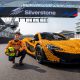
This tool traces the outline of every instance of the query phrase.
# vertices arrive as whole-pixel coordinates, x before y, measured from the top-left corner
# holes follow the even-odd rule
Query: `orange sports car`
[[[68,38],[64,37],[65,36],[57,33],[53,33],[43,32],[44,33],[39,33],[35,34],[33,38],[25,38],[22,40],[26,43],[27,49],[26,49],[29,54],[35,56],[37,60],[39,63],[43,63],[45,61],[50,61],[60,63],[80,63],[80,40],[75,40],[77,39],[73,40],[67,39]]]

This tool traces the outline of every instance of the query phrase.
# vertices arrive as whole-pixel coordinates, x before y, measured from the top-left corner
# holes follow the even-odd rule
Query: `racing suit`
[[[15,56],[16,57],[22,56],[21,57],[19,62],[23,63],[22,62],[25,57],[26,53],[26,45],[23,41],[19,40],[13,40],[9,41],[9,42],[5,50],[6,53],[6,51],[9,47],[13,47],[15,50],[16,55],[15,55],[13,59],[15,60]]]

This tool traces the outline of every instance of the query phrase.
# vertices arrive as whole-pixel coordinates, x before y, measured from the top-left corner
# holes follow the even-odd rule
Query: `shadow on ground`
[[[57,69],[57,70],[61,70],[71,72],[76,72],[80,73],[80,64],[58,64],[46,62],[47,63],[42,64],[50,68]]]
[[[43,69],[42,69],[39,67],[35,65],[27,64],[23,64],[25,65],[21,66],[17,63],[15,63],[12,68],[16,69],[21,70],[31,69],[41,73],[45,73],[47,71]]]
[[[80,64],[58,64],[50,62],[44,62],[42,65],[46,66],[53,69],[66,71],[71,72],[75,72],[80,73]],[[31,56],[31,57],[35,59],[35,57]]]

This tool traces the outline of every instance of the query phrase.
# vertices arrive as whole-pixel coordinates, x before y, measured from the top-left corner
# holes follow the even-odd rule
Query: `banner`
[[[0,7],[0,17],[71,17],[72,18],[77,16],[78,15],[78,11],[77,8],[61,8],[47,7]]]

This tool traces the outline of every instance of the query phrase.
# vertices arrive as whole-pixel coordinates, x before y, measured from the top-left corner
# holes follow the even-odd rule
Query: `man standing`
[[[15,57],[18,57],[21,56],[19,62],[20,65],[23,65],[23,60],[25,57],[26,56],[26,46],[24,42],[20,40],[21,34],[20,32],[16,32],[13,40],[9,41],[8,45],[7,46],[5,50],[5,54],[9,56],[7,53],[10,51],[9,49],[14,48],[15,56],[12,59],[9,59],[9,61],[12,61],[13,63],[15,63]],[[7,51],[9,51],[7,52]],[[13,50],[13,49],[12,50]],[[12,51],[13,52],[13,51]],[[9,58],[10,58],[10,57]]]

